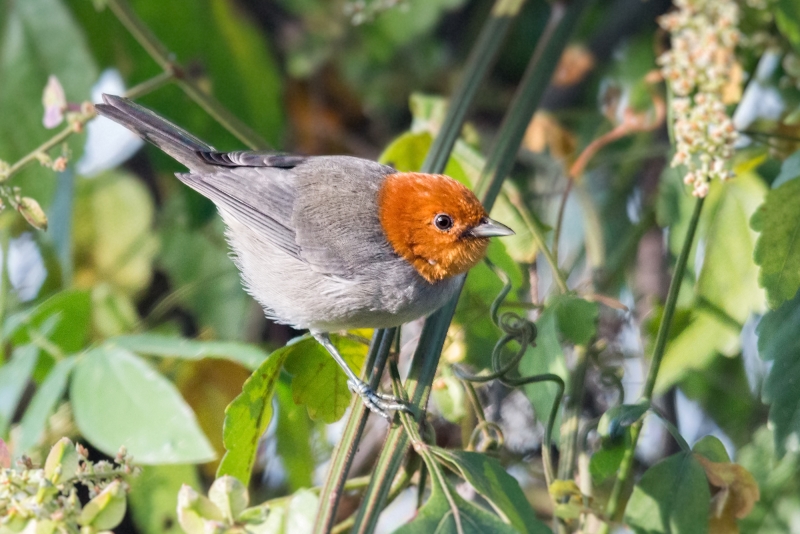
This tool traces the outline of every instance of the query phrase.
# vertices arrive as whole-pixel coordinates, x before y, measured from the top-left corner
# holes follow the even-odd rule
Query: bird
[[[410,409],[401,399],[375,391],[350,368],[331,341],[329,333],[357,328],[392,328],[432,313],[458,293],[459,276],[484,259],[490,238],[515,234],[512,229],[491,218],[471,190],[446,175],[396,171],[393,167],[353,156],[308,156],[259,151],[221,152],[151,110],[123,97],[105,94],[95,107],[98,114],[123,125],[188,168],[188,172],[175,174],[181,182],[214,202],[226,226],[225,234],[246,290],[260,303],[269,319],[306,330],[327,350],[347,376],[349,390],[359,395],[368,409],[390,420],[390,412]]]

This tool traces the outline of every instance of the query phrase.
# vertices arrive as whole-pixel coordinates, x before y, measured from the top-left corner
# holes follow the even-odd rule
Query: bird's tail
[[[204,165],[198,152],[215,152],[214,148],[167,120],[128,99],[113,95],[103,94],[104,104],[94,105],[98,113],[126,127],[147,141],[152,143],[171,156],[191,169],[195,169]]]

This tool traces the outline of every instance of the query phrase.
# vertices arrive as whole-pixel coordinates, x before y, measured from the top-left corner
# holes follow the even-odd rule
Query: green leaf
[[[787,182],[800,176],[800,150],[798,150],[783,161],[780,171],[772,183],[771,188],[775,189]]]
[[[800,350],[800,337],[796,334],[800,328],[800,292],[790,300],[782,304],[778,309],[767,312],[760,320],[756,330],[758,337],[757,345],[760,357],[765,361],[775,361],[787,354]]]
[[[37,330],[39,334],[43,335],[60,348],[65,353],[77,352],[84,348],[88,338],[91,321],[90,295],[87,291],[79,290],[66,290],[58,293],[30,310],[10,316],[3,325],[3,337],[15,345],[30,343],[32,338],[30,330]]]
[[[450,533],[469,534],[510,534],[520,532],[513,527],[504,523],[496,516],[461,498],[449,484],[444,480],[444,487],[437,477],[431,477],[431,494],[414,519],[405,525],[394,531],[394,534],[446,534]]]
[[[279,499],[245,510],[240,517],[240,521],[245,524],[245,530],[254,534],[307,534],[312,532],[314,522],[319,503],[319,497],[315,491],[307,489],[301,489],[284,499]]]
[[[126,350],[118,347],[98,347],[83,355],[74,370],[70,386],[70,394],[76,423],[83,436],[99,450],[113,457],[122,445],[142,464],[187,463],[198,463],[214,460],[214,450],[199,427],[195,415],[173,385],[140,358]]]
[[[755,394],[751,393],[743,358],[738,356],[732,358],[717,354],[711,359],[710,364],[699,370],[687,373],[680,382],[680,389],[688,398],[699,403],[700,407],[708,414],[733,441],[738,446],[750,441],[752,434],[752,424],[755,415],[762,407]]]
[[[744,172],[722,187],[715,187],[709,195],[708,202],[703,211],[703,231],[701,239],[705,242],[703,261],[698,277],[696,289],[697,294],[740,324],[744,323],[751,313],[764,311],[765,294],[758,284],[758,268],[752,261],[757,235],[749,226],[749,222],[768,190],[762,179],[753,172]]]
[[[635,487],[626,508],[625,523],[638,534],[670,533],[675,534],[704,534],[708,532],[708,520],[710,505],[710,492],[703,467],[694,457],[692,453],[678,453],[663,460],[648,469]]]
[[[239,363],[248,369],[255,370],[267,358],[267,354],[255,345],[232,342],[198,341],[174,336],[150,333],[120,336],[108,340],[107,344],[119,346],[136,353],[154,356],[179,358],[190,360],[199,360],[205,358],[214,358],[227,359]]]
[[[519,365],[520,376],[525,377],[547,373],[552,373],[559,376],[568,384],[568,374],[565,360],[557,333],[556,320],[556,314],[552,308],[548,307],[542,313],[536,323],[538,332],[535,346],[529,347]],[[532,403],[537,419],[543,424],[547,423],[558,389],[555,383],[548,382],[538,382],[525,385],[524,390],[526,395]],[[558,440],[559,432],[556,431],[560,425],[560,407],[555,407],[558,412],[553,439]]]
[[[39,442],[45,432],[48,420],[63,397],[66,390],[69,377],[77,361],[75,356],[58,361],[54,366],[45,379],[39,386],[23,416],[20,425],[20,436],[17,444],[18,450],[22,453],[27,453]]]
[[[131,489],[129,496],[130,511],[138,532],[145,534],[181,534],[176,511],[179,491],[184,483],[196,489],[201,487],[196,466],[185,464],[178,465],[144,466],[141,475],[130,479]]]
[[[5,437],[22,395],[32,375],[39,356],[39,349],[33,345],[23,345],[15,348],[11,357],[0,369],[0,437]]]
[[[550,529],[543,523],[537,519],[531,506],[516,479],[507,473],[503,467],[496,459],[481,453],[464,451],[447,450],[435,447],[430,451],[446,461],[448,466],[470,483],[483,498],[487,499],[498,514],[508,523],[514,527],[520,532],[531,533],[551,533]]]
[[[79,467],[79,456],[76,447],[69,438],[63,437],[53,445],[46,459],[44,467],[44,473],[48,480],[55,485],[59,485],[75,476]]]
[[[326,349],[312,338],[306,338],[300,340],[292,346],[291,356],[286,360],[286,369],[292,376],[292,395],[295,403],[305,405],[312,420],[321,420],[328,424],[340,420],[353,397],[347,385],[347,377]],[[359,374],[365,360],[368,347],[360,342],[340,336],[332,336],[332,341],[344,359],[353,371]]]
[[[126,511],[126,494],[121,485],[123,483],[119,480],[114,480],[101,492],[87,503],[83,508],[78,519],[78,523],[85,527],[91,527],[97,531],[105,531],[116,527],[122,520]]]
[[[769,305],[774,308],[795,295],[800,287],[800,215],[800,180],[790,180],[776,189],[770,190],[765,201],[751,219],[751,227],[760,233],[755,249],[754,260],[761,268],[759,275],[759,284],[766,289]]]
[[[647,412],[650,408],[650,402],[641,402],[633,405],[622,405],[613,407],[604,413],[601,417],[597,427],[597,431],[601,437],[610,439],[613,441],[622,436],[626,433],[626,429],[641,419]]]
[[[770,405],[769,414],[769,421],[775,430],[775,447],[780,455],[786,454],[787,447],[795,449],[800,442],[800,397],[797,393],[797,385],[800,380],[800,346],[796,345],[793,349],[782,353],[774,361],[764,384],[762,395],[764,402]]]
[[[42,94],[49,75],[55,75],[59,78],[68,101],[79,102],[89,99],[91,87],[98,77],[98,69],[86,46],[84,33],[60,0],[25,0],[4,5],[0,19],[0,78],[3,87],[0,96],[0,159],[12,163],[52,137],[54,131],[45,129],[42,124],[43,113]],[[46,208],[49,204],[55,191],[56,177],[54,171],[33,163],[24,169],[9,185],[21,187],[23,194],[34,198]],[[79,157],[82,150],[83,136],[73,136],[67,143],[73,158]]]
[[[92,323],[94,335],[101,339],[123,334],[137,328],[140,319],[131,295],[127,294],[121,289],[107,282],[99,282],[92,287],[91,295],[92,299]]]
[[[737,462],[750,472],[757,481],[762,496],[748,516],[739,522],[741,531],[745,533],[772,534],[784,534],[791,529],[786,527],[791,524],[800,506],[797,484],[798,478],[797,474],[800,467],[800,456],[796,450],[781,456],[776,455],[774,435],[767,425],[763,425],[752,434],[750,443],[740,449],[737,454]]]
[[[732,462],[725,447],[717,437],[708,434],[696,442],[692,448],[693,452],[701,455],[714,462]]]
[[[711,366],[718,353],[733,356],[740,351],[740,329],[727,322],[722,321],[714,314],[701,310],[692,310],[685,313],[683,324],[674,322],[661,367],[657,379],[655,389],[656,394],[661,394],[677,383],[690,373],[696,370],[706,369]]]
[[[757,329],[759,353],[764,360],[773,362],[762,391],[763,401],[770,405],[769,421],[773,425],[776,443],[776,449],[780,455],[786,454],[787,442],[797,443],[800,438],[800,397],[797,393],[797,384],[800,379],[800,338],[797,334],[800,329],[800,291],[793,299],[786,302],[776,310],[768,312],[762,319]]]
[[[205,496],[200,494],[191,487],[187,485],[183,485],[178,493],[177,517],[181,528],[187,534],[203,534],[213,529],[218,524],[224,525],[222,513],[216,505],[209,499]]]
[[[590,460],[589,469],[591,475],[594,482],[599,484],[604,481],[617,472],[630,441],[630,432],[625,432],[625,439],[616,441],[610,441],[602,443],[601,448],[593,453]]]
[[[315,462],[311,441],[312,435],[312,426],[305,409],[295,404],[292,398],[291,387],[287,384],[278,382],[277,386],[278,412],[278,421],[276,434],[277,452],[281,459],[285,468],[290,488],[294,491],[304,487],[312,486]]]
[[[244,383],[241,394],[234,399],[226,408],[223,430],[223,440],[226,452],[221,461],[217,473],[218,478],[225,475],[233,476],[248,486],[259,440],[268,427],[273,415],[272,398],[284,362],[297,343],[291,341],[286,346],[273,352]]]
[[[209,500],[217,506],[222,513],[224,519],[229,523],[234,523],[242,512],[246,509],[249,503],[249,495],[246,487],[236,477],[228,476],[221,476],[214,481],[211,486],[208,494]]]
[[[795,49],[800,50],[800,6],[795,0],[778,0],[774,13],[776,25],[782,34],[791,42]]]
[[[558,330],[565,339],[577,345],[587,345],[596,334],[599,311],[598,303],[587,301],[572,295],[559,295],[550,300],[549,305],[553,307],[556,317]]]

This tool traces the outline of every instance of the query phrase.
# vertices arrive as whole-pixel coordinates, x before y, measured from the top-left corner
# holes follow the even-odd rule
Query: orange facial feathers
[[[472,192],[460,183],[446,176],[417,173],[396,173],[387,176],[378,196],[380,222],[388,240],[397,254],[412,264],[421,276],[431,283],[466,272],[484,257],[489,241],[487,237],[476,237],[469,233],[488,217],[484,208]]]

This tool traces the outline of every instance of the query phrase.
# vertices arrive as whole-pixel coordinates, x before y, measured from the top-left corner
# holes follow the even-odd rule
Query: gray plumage
[[[426,281],[408,262],[397,255],[385,238],[378,216],[378,193],[385,177],[395,172],[392,168],[364,159],[342,156],[307,157],[245,151],[222,153],[173,124],[126,99],[104,95],[105,104],[96,105],[99,113],[126,126],[188,167],[190,172],[175,175],[183,182],[216,204],[228,228],[227,235],[246,288],[263,306],[268,317],[295,327],[324,332],[356,327],[390,327],[426,315],[444,304],[458,288],[458,276],[432,284]]]

